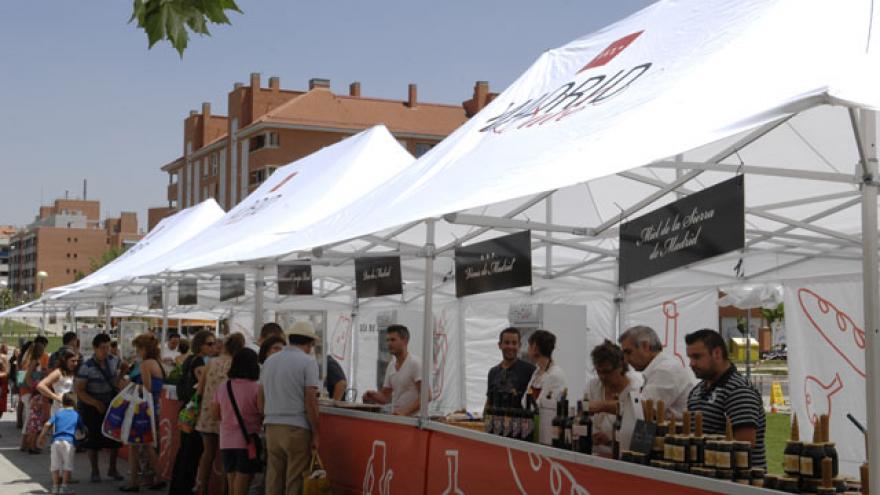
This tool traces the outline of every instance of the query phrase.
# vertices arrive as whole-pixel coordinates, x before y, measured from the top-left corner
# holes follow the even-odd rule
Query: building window
[[[268,177],[272,175],[277,168],[273,166],[269,166],[264,168],[251,172],[249,178],[249,185],[254,186],[258,185],[265,181]]]
[[[277,132],[268,132],[259,134],[249,139],[249,151],[252,152],[265,148],[276,148],[280,146],[280,139]]]
[[[415,151],[414,155],[416,158],[420,157],[426,153],[434,147],[434,143],[417,142],[415,145]]]
[[[78,238],[73,238],[74,243],[77,243],[78,242]]]
[[[215,153],[211,155],[210,164],[210,175],[215,176],[217,176],[218,172],[218,155],[219,154]]]

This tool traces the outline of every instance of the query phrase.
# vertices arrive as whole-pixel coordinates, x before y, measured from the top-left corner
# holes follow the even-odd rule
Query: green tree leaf
[[[166,40],[176,49],[181,57],[188,45],[190,32],[209,37],[208,23],[219,24],[231,24],[225,11],[242,12],[234,0],[133,0],[132,15],[128,22],[136,22],[138,27],[144,30],[147,36],[149,49],[162,40]]]

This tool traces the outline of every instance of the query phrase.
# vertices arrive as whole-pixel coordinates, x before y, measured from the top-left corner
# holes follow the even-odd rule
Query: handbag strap
[[[252,440],[244,424],[243,418],[237,405],[233,391],[232,384],[232,379],[228,379],[226,383],[227,383],[227,389],[229,397],[239,425],[241,429],[246,444],[250,444]]]

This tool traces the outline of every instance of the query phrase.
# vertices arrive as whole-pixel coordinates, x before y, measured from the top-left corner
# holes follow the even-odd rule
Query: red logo
[[[290,180],[297,175],[298,172],[292,172],[268,192],[270,193],[275,192]]]
[[[628,35],[612,43],[597,56],[581,69],[578,74],[589,69],[596,67],[604,66],[623,51],[645,31],[639,31]]]

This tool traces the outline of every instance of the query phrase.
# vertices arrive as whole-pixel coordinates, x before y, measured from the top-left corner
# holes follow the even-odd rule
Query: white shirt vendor
[[[419,390],[416,384],[421,382],[422,365],[421,361],[417,356],[408,353],[404,361],[398,370],[397,363],[397,358],[395,357],[389,362],[384,379],[383,388],[392,388],[392,394],[391,399],[392,413],[410,406],[419,399]]]
[[[621,428],[618,434],[621,451],[630,449],[630,442],[636,419],[631,404],[630,394],[638,394],[642,384],[642,378],[639,373],[632,371],[627,371],[626,376],[630,383],[619,395],[621,403]],[[593,421],[593,434],[603,432],[610,440],[612,436],[615,415],[607,413],[596,413],[592,415]],[[600,379],[596,377],[588,382],[586,394],[589,401],[606,401],[605,388]],[[612,455],[612,447],[608,445],[598,445],[594,444],[592,453],[609,457]]]
[[[644,382],[641,389],[642,400],[647,399],[653,400],[655,404],[661,399],[665,404],[667,417],[681,418],[683,413],[687,408],[688,395],[696,383],[695,377],[689,369],[682,367],[681,363],[663,351],[656,355],[642,372]]]
[[[561,367],[555,363],[551,361],[546,371],[542,371],[539,366],[535,371],[527,387],[527,393],[538,394],[536,400],[539,410],[540,423],[539,432],[539,442],[549,446],[552,442],[552,420],[556,413],[556,403],[567,389],[567,383],[565,375]],[[526,408],[527,396],[523,395],[522,404]]]

